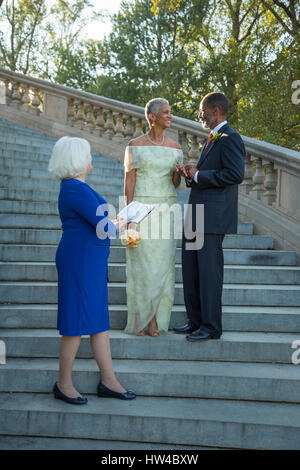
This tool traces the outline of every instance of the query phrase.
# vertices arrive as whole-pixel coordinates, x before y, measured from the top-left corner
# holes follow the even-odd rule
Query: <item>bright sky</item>
[[[111,30],[111,24],[108,18],[100,22],[96,22],[92,23],[85,28],[86,33],[89,38],[97,40],[98,39],[103,39],[104,35],[108,35]],[[91,2],[94,6],[94,9],[105,10],[110,14],[114,14],[114,13],[118,12],[122,0],[95,0]],[[130,0],[133,1],[135,0]]]
[[[90,39],[98,40],[103,39],[104,35],[110,34],[111,28],[110,18],[103,18],[87,25],[84,29],[85,36]],[[93,7],[86,10],[87,13],[94,11],[98,12],[103,11],[111,15],[112,14],[117,13],[120,7],[122,0],[89,0]],[[55,0],[46,0],[47,7],[50,8],[55,2]],[[133,2],[136,0],[128,0],[127,1]]]

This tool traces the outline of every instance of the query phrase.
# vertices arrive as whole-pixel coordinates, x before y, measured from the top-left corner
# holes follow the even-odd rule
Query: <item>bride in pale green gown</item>
[[[175,278],[175,261],[177,240],[181,224],[181,210],[177,203],[175,188],[180,184],[180,176],[176,166],[183,163],[183,154],[179,144],[164,134],[164,130],[169,128],[172,120],[171,108],[166,100],[159,98],[149,101],[145,108],[145,115],[149,124],[149,132],[129,142],[126,148],[124,161],[125,171],[125,180],[124,189],[126,205],[133,200],[156,206],[151,214],[138,225],[134,227],[140,234],[142,240],[137,247],[126,247],[126,283],[128,316],[125,332],[130,334],[144,335],[146,330],[150,336],[158,336],[160,332],[167,332],[174,300]]]

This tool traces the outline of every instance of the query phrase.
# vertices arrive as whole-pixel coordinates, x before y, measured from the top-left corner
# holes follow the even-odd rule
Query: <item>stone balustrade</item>
[[[93,94],[54,84],[35,78],[19,74],[0,68],[0,83],[2,83],[2,99],[0,98],[0,116],[29,127],[42,130],[50,135],[59,137],[63,135],[79,135],[88,139],[95,150],[100,150],[105,155],[122,160],[127,142],[146,131],[147,125],[142,107],[137,106]],[[300,152],[295,151],[243,136],[243,140],[246,148],[245,178],[240,187],[240,202],[241,216],[256,218],[259,212],[265,213],[268,207],[274,219],[280,220],[280,224],[287,226],[282,221],[286,219],[291,226],[291,232],[298,232],[297,244],[300,252]],[[193,163],[197,161],[201,148],[207,137],[207,131],[203,129],[201,123],[174,116],[169,135],[180,143],[185,157],[185,162]],[[263,216],[259,221],[263,225]]]

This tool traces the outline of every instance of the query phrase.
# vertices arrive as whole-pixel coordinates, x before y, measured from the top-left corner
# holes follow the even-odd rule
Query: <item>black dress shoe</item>
[[[79,396],[75,398],[71,398],[63,394],[59,389],[56,382],[53,388],[54,396],[57,399],[59,399],[71,404],[81,405],[82,404],[86,404],[88,401],[89,400],[85,397],[83,397]]]
[[[125,400],[131,400],[135,398],[136,398],[136,394],[133,392],[129,390],[124,393],[120,393],[112,390],[108,388],[103,384],[100,381],[97,388],[98,396],[99,397],[111,397],[120,399]]]
[[[197,330],[197,328],[193,328],[190,323],[188,323],[181,326],[174,327],[174,332],[180,334],[187,334],[192,333]]]
[[[214,334],[203,331],[202,332],[201,329],[194,331],[193,333],[185,337],[189,341],[196,341],[212,339],[219,339],[221,336],[221,334]]]

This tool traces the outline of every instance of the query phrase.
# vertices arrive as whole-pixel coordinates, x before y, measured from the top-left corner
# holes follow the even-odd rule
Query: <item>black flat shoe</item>
[[[200,330],[197,330],[191,334],[185,337],[189,341],[198,341],[212,339],[219,339],[221,336],[221,334],[213,334],[205,332],[204,332],[199,329]]]
[[[53,388],[54,396],[57,399],[59,399],[71,404],[81,405],[82,404],[86,404],[88,401],[88,399],[84,397],[79,396],[75,398],[71,398],[63,394],[59,389],[56,382]]]
[[[127,391],[123,393],[116,392],[108,388],[103,384],[100,381],[97,388],[98,396],[99,397],[111,397],[120,399],[125,400],[131,400],[137,397],[135,393],[131,391]]]
[[[190,323],[188,323],[181,326],[174,327],[174,332],[178,334],[188,334],[192,333],[197,330],[197,328],[193,328]]]

